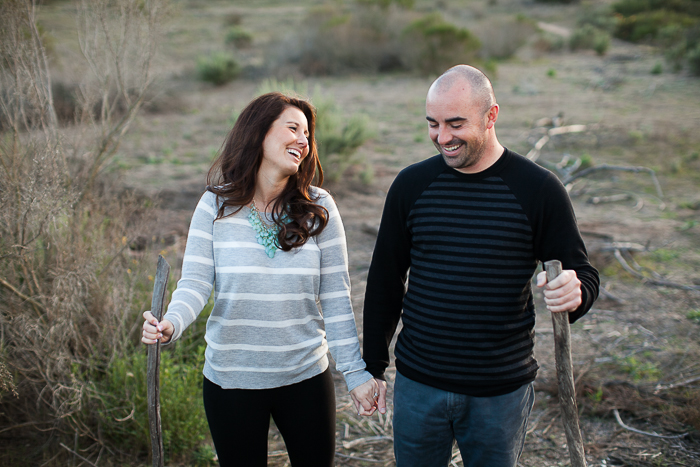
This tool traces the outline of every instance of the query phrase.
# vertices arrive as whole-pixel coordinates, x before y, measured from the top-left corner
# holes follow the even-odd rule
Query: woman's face
[[[272,124],[263,142],[263,160],[260,169],[269,172],[276,172],[269,175],[280,177],[288,177],[296,173],[302,160],[307,156],[309,151],[308,136],[309,135],[307,118],[299,108],[292,106],[286,108]]]

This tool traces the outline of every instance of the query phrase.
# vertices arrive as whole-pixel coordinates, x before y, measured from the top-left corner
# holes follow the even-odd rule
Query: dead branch
[[[635,167],[617,166],[605,164],[602,164],[597,166],[588,168],[569,176],[562,181],[563,185],[567,185],[575,180],[579,178],[585,177],[593,173],[606,170],[611,170],[629,172],[637,173],[644,172],[649,173],[650,176],[654,184],[658,197],[662,199],[664,196],[659,182],[654,170],[644,167],[639,166]]]
[[[677,439],[682,438],[688,435],[688,432],[678,435],[660,435],[655,433],[647,432],[633,428],[625,424],[621,419],[618,409],[613,409],[613,413],[619,425],[623,428],[629,431],[647,436],[666,439]]]
[[[383,463],[386,461],[382,460],[378,460],[366,458],[358,457],[350,455],[346,455],[341,453],[336,452],[335,455],[342,458],[360,461],[372,463]]]
[[[629,265],[622,255],[621,249],[614,249],[614,256],[626,271],[646,284],[692,291],[700,291],[700,286],[691,286],[677,283],[663,279],[652,279],[645,276],[634,269]],[[659,278],[661,276],[654,272]]]
[[[98,467],[98,466],[68,447],[64,444],[60,442],[60,446],[64,448],[70,452],[84,462],[85,462],[94,467]]]
[[[30,297],[24,294],[2,278],[0,278],[0,284],[23,300],[29,302],[29,303],[45,312],[47,311],[44,306]]]
[[[600,295],[604,296],[604,297],[614,301],[622,304],[627,302],[623,299],[616,296],[610,292],[604,287],[600,285],[599,291],[600,289]]]
[[[342,444],[345,449],[350,449],[360,444],[378,441],[393,441],[393,437],[389,436],[375,436],[373,437],[369,437],[356,439],[352,441],[343,441]]]
[[[654,393],[658,393],[659,391],[672,389],[689,385],[696,382],[700,382],[700,376],[699,376],[684,381],[667,385],[657,385],[655,388]]]
[[[547,130],[546,134],[538,140],[534,147],[528,153],[526,157],[534,162],[539,158],[541,150],[546,143],[550,140],[552,136],[560,135],[570,133],[577,133],[586,131],[587,125],[571,125],[552,128]]]
[[[590,198],[589,202],[594,205],[622,201],[626,201],[632,199],[632,195],[627,193],[618,194],[606,196],[595,196]]]

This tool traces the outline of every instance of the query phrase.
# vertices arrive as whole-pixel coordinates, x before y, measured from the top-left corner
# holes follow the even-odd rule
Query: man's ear
[[[499,110],[499,104],[495,104],[490,107],[490,108],[487,113],[487,129],[490,129],[494,127],[496,121],[497,121]]]

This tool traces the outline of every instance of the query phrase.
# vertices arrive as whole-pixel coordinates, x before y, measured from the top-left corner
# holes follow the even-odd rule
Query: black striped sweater
[[[508,393],[534,380],[538,366],[534,354],[535,313],[531,280],[539,262],[560,259],[564,269],[574,269],[582,283],[582,305],[569,315],[572,323],[589,310],[598,294],[599,280],[597,271],[590,265],[567,192],[554,174],[508,149],[495,164],[479,174],[465,174],[448,167],[439,155],[408,167],[398,175],[388,193],[368,277],[364,308],[364,358],[369,372],[380,378],[389,364],[388,347],[401,317],[403,325],[395,347],[397,370],[410,379],[448,391],[476,396],[493,396]]]

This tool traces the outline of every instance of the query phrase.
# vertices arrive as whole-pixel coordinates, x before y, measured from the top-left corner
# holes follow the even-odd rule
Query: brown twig
[[[640,273],[630,266],[624,258],[621,249],[616,248],[614,251],[614,256],[623,268],[629,273],[635,277],[642,280],[642,282],[646,284],[692,291],[700,291],[700,286],[691,286],[677,283],[663,279],[652,279],[647,277]]]
[[[615,417],[618,424],[623,428],[629,431],[647,436],[666,439],[677,439],[682,438],[688,435],[689,433],[685,433],[678,435],[659,435],[655,433],[647,432],[633,428],[625,424],[621,419],[618,409],[614,408],[613,413]]]
[[[62,447],[70,452],[75,456],[82,460],[84,462],[85,462],[94,467],[98,467],[98,466],[79,454],[72,449],[68,448],[65,444],[61,443],[59,443],[61,447]]]
[[[0,277],[0,284],[23,300],[24,300],[36,307],[40,308],[42,311],[47,312],[44,306],[30,297],[24,294],[17,289],[5,280]]]
[[[582,170],[574,174],[569,176],[561,182],[566,185],[579,178],[585,177],[595,172],[607,170],[623,171],[636,173],[645,172],[650,174],[659,198],[663,198],[663,192],[654,170],[646,167],[636,166],[629,167],[625,166],[617,166],[605,164],[599,165]]]

